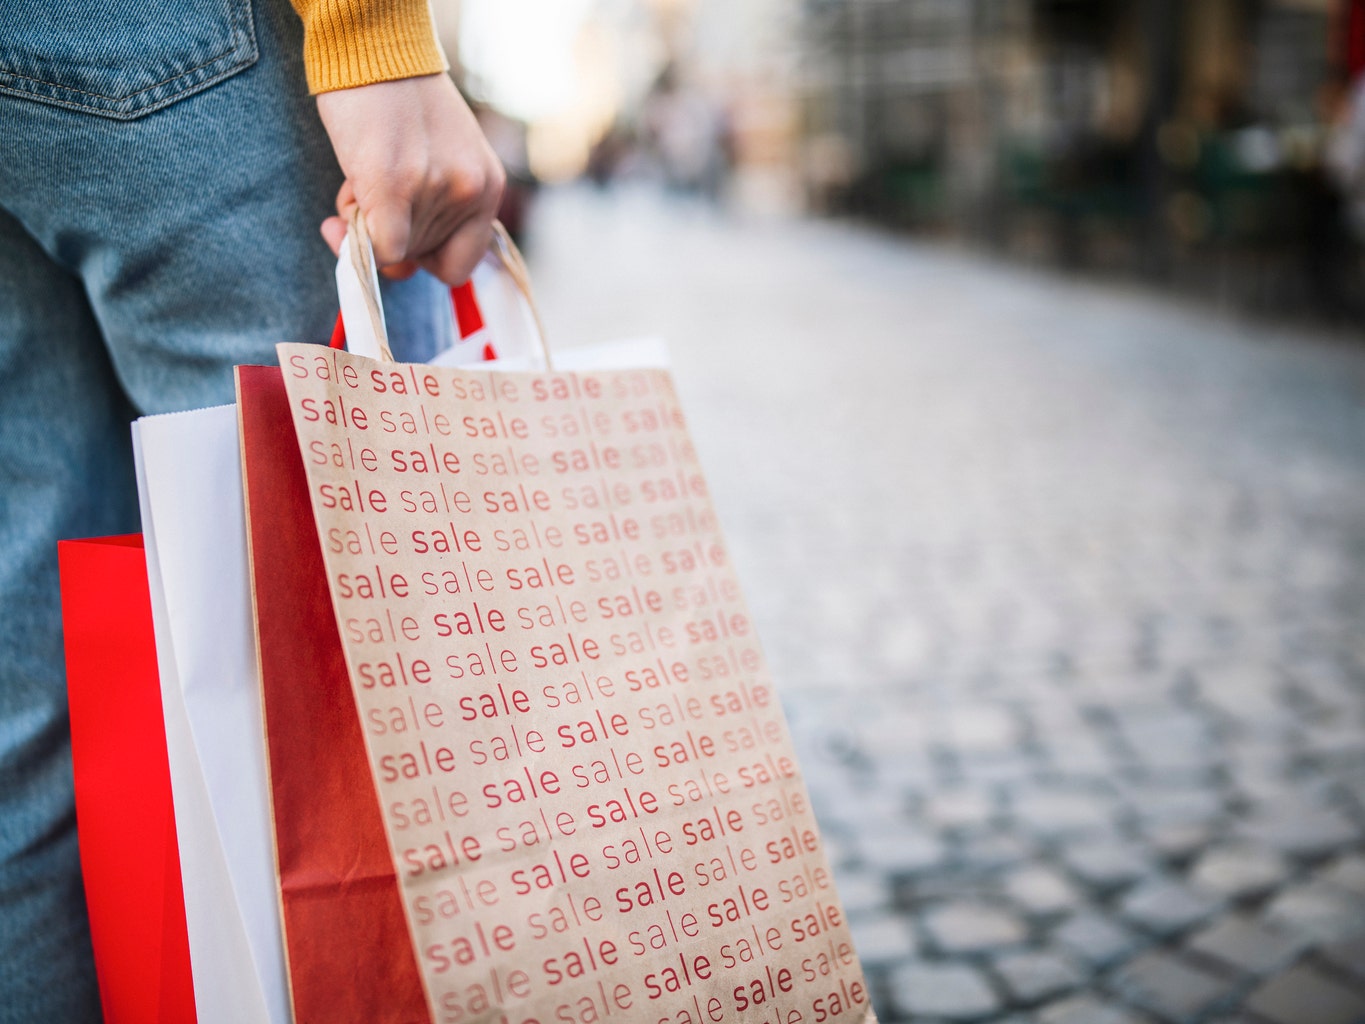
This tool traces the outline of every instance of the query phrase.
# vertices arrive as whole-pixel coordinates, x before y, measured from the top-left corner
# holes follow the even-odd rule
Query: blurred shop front
[[[1353,87],[1365,61],[1365,0],[804,0],[800,32],[801,181],[810,206],[914,229],[970,236],[1014,254],[1068,266],[1137,272],[1242,306],[1351,319],[1362,312],[1361,234],[1352,209],[1365,203],[1365,114]]]

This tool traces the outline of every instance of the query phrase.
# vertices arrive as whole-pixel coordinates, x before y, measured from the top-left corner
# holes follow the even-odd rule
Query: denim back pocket
[[[0,92],[120,120],[135,119],[212,85],[255,63],[258,53],[252,19],[251,0],[4,0],[0,23]]]

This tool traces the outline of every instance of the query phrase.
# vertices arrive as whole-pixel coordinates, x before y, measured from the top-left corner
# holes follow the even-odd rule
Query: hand
[[[364,213],[378,264],[390,276],[408,276],[420,266],[451,286],[465,281],[486,251],[505,180],[503,168],[489,146],[472,112],[445,74],[384,82],[317,95],[318,111],[346,179],[337,196],[337,216],[327,218],[320,226],[323,236],[336,254],[346,233],[348,216],[357,205]]]

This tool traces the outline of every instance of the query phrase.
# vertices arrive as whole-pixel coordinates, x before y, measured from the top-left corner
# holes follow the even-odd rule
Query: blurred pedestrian
[[[678,191],[700,193],[710,198],[718,198],[728,163],[730,142],[727,123],[721,114],[700,89],[685,82],[675,67],[670,66],[661,73],[646,102],[644,119],[666,183]]]
[[[1353,83],[1341,76],[1326,83],[1319,98],[1327,134],[1322,160],[1309,176],[1306,194],[1305,267],[1309,286],[1322,312],[1334,319],[1350,322],[1358,318],[1363,283],[1360,279],[1359,255],[1365,242],[1365,76],[1358,76]]]
[[[336,309],[331,260],[316,231],[336,250],[355,206],[365,211],[379,262],[404,277],[418,265],[432,272],[385,286],[394,347],[421,358],[412,342],[438,336],[449,316],[442,285],[463,281],[485,249],[504,177],[471,114],[446,74],[426,0],[294,0],[298,17],[283,0],[15,0],[0,19],[0,684],[0,1022],[80,1022],[100,1019],[76,844],[56,573],[56,539],[135,531],[138,525],[128,425],[133,416],[231,402],[233,364],[273,362],[275,342],[327,339]]]
[[[1325,165],[1333,180],[1347,201],[1350,221],[1358,236],[1365,237],[1365,75],[1361,75],[1343,91],[1336,110],[1329,113],[1330,134],[1327,143]]]

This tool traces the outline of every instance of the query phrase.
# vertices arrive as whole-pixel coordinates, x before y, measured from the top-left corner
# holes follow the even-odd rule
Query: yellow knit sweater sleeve
[[[304,23],[304,60],[309,89],[314,94],[378,82],[443,72],[448,66],[438,42],[428,0],[290,0]]]

